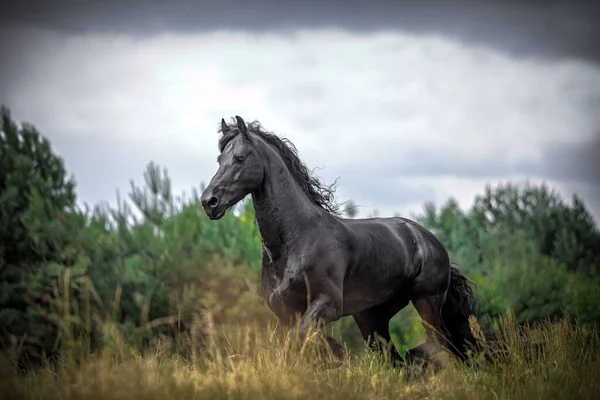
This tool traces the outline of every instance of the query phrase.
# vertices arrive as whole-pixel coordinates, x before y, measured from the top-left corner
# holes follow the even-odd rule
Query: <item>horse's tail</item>
[[[445,302],[442,307],[442,316],[443,324],[449,335],[450,344],[446,347],[462,360],[466,359],[466,355],[467,349],[476,344],[476,340],[471,330],[469,319],[470,315],[475,315],[476,309],[476,299],[474,295],[471,282],[463,275],[459,271],[454,265],[451,265],[451,279]]]

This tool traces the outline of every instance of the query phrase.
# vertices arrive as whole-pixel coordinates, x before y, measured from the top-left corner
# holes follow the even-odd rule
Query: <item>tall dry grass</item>
[[[510,312],[499,323],[500,340],[465,364],[450,359],[440,373],[409,373],[403,368],[394,369],[367,349],[349,354],[341,363],[335,364],[332,358],[318,356],[318,335],[312,335],[309,341],[301,343],[272,326],[215,326],[210,315],[205,314],[193,322],[206,333],[200,342],[194,335],[178,338],[178,342],[187,342],[184,353],[174,351],[183,347],[166,338],[158,338],[150,351],[140,351],[129,346],[109,317],[102,319],[104,346],[100,351],[88,351],[89,341],[73,321],[70,313],[63,306],[54,310],[57,325],[62,331],[64,355],[59,363],[46,363],[43,367],[24,373],[20,371],[11,352],[0,355],[0,391],[3,399],[166,399],[183,398],[206,399],[450,399],[596,399],[600,394],[600,336],[593,326],[547,321],[535,327],[521,327]],[[88,331],[90,316],[83,317],[84,333]],[[473,319],[471,328],[478,334],[478,324]],[[66,304],[70,301],[65,295],[56,297]]]
[[[173,398],[296,399],[400,399],[404,398],[465,399],[593,399],[600,395],[600,346],[598,332],[590,327],[548,322],[534,328],[520,328],[510,315],[500,325],[504,332],[503,349],[491,362],[475,358],[468,366],[450,361],[439,374],[407,375],[405,370],[391,368],[367,350],[352,354],[335,367],[326,363],[324,358],[316,358],[316,339],[301,345],[270,327],[231,327],[220,330],[210,326],[210,317],[200,321],[209,327],[208,345],[190,353],[187,357],[175,354],[169,341],[158,341],[153,351],[144,354],[119,344],[122,340],[113,337],[112,344],[77,365],[67,362],[50,365],[24,374],[19,372],[6,354],[0,361],[2,377],[0,389],[4,399],[42,399],[101,398],[130,399],[135,398],[158,399]]]

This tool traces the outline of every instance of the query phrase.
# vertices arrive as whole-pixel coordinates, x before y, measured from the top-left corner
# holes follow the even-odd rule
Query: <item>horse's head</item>
[[[264,178],[264,161],[255,147],[256,137],[251,136],[242,117],[236,116],[237,126],[229,126],[222,118],[221,125],[222,137],[219,143],[220,154],[218,158],[219,168],[202,194],[201,201],[203,208],[209,219],[214,220],[222,218],[226,212],[246,196],[259,188]]]

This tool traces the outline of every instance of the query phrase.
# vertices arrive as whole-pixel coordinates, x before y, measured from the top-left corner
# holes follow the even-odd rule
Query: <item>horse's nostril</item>
[[[211,196],[213,197],[210,197],[206,204],[210,207],[213,208],[217,206],[219,202],[217,198],[215,196]]]

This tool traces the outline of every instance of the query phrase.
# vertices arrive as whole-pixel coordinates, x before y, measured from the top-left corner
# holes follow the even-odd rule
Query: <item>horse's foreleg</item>
[[[290,331],[290,336],[298,335],[301,339],[305,339],[308,330],[312,327],[319,329],[326,325],[339,319],[342,314],[342,297],[341,290],[332,287],[329,291],[319,293],[309,304],[307,309],[300,319],[299,323]],[[326,339],[332,351],[336,356],[341,357],[343,352],[342,346],[334,339],[327,336]]]

